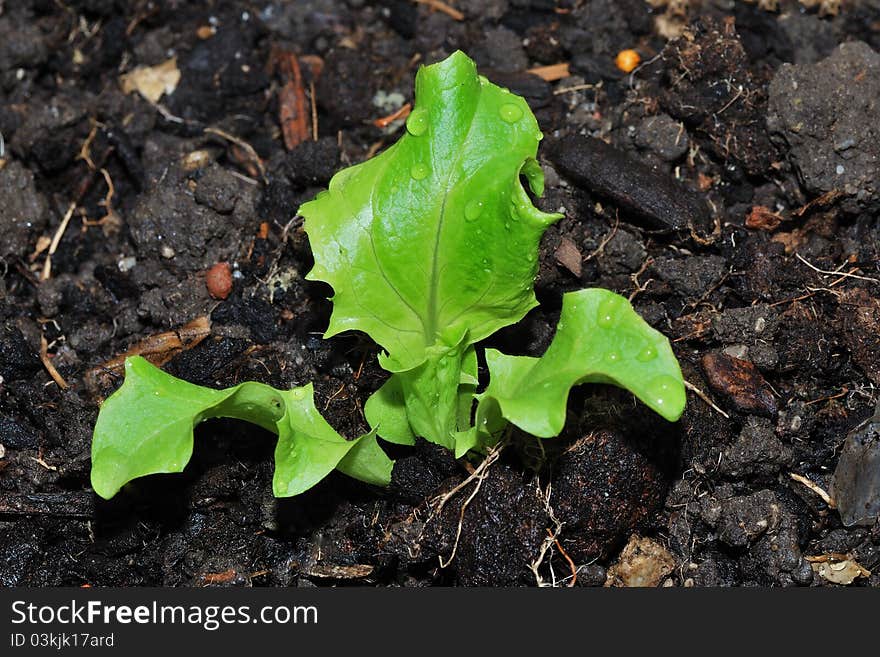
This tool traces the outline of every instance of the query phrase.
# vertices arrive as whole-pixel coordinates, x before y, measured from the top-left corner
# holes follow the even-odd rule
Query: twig
[[[569,66],[569,62],[562,62],[553,65],[541,66],[535,67],[527,70],[528,73],[535,75],[549,82],[557,81],[570,76]]]
[[[40,359],[43,365],[49,374],[59,387],[65,390],[70,387],[51,362],[48,353],[48,344],[45,335],[41,335]]]
[[[51,275],[51,257],[54,255],[68,225],[75,209],[77,205],[76,201],[72,201],[69,205],[67,210],[51,242],[43,268],[41,275],[40,280],[44,281],[49,279]]]
[[[345,388],[345,383],[342,383],[338,389],[328,398],[323,411],[327,411],[331,403],[336,397],[342,393]]]
[[[447,15],[457,21],[463,21],[465,17],[463,13],[440,0],[411,0],[418,4],[422,4],[430,7],[431,9],[439,11]]]
[[[652,257],[648,256],[637,272],[633,273],[630,277],[635,287],[635,288],[628,298],[631,303],[638,294],[645,291],[649,284],[655,279],[648,279],[644,284],[640,284],[638,280],[639,276],[645,272],[650,265],[654,262]]]
[[[279,67],[283,85],[278,93],[279,113],[279,119],[282,130],[285,148],[291,150],[308,138],[309,130],[306,124],[306,101],[301,70],[297,56],[289,52],[284,52],[279,55]]]
[[[804,406],[807,406],[825,401],[829,401],[841,397],[845,395],[849,392],[848,388],[844,387],[841,391],[835,394],[815,399],[804,403]]]
[[[727,419],[729,419],[729,415],[715,404],[704,392],[686,380],[684,380],[685,387],[693,392],[702,400],[713,409]]]
[[[743,93],[743,89],[742,85],[739,85],[736,95],[717,112],[715,114],[716,117],[722,113],[727,109],[737,100],[741,97]]]
[[[583,90],[598,89],[602,87],[602,82],[594,84],[582,84],[574,85],[566,87],[558,88],[552,92],[554,96]]]
[[[207,127],[203,132],[216,135],[242,148],[254,162],[258,169],[264,182],[266,182],[266,174],[265,167],[262,160],[251,145],[247,142],[240,138],[230,134],[220,129],[212,127]]]
[[[825,275],[829,275],[840,276],[846,278],[852,278],[880,284],[880,279],[856,275],[851,272],[850,273],[840,271],[847,263],[842,264],[837,270],[831,271],[821,269],[812,264],[804,258],[799,253],[795,253],[795,256],[803,263],[818,273]]]
[[[615,222],[608,234],[603,238],[597,248],[587,256],[582,262],[585,263],[603,252],[605,247],[613,238],[618,230],[619,222],[619,213],[617,213],[615,217]]]
[[[186,123],[185,119],[172,114],[165,106],[158,102],[145,99],[153,108],[161,114],[166,121],[173,123],[184,124]]]
[[[309,84],[310,94],[311,124],[313,141],[318,141],[318,116],[316,100],[316,90],[314,80],[310,80]]]
[[[836,503],[826,491],[806,477],[796,473],[789,473],[790,478],[802,484],[821,498],[829,508],[836,509]]]
[[[411,104],[407,102],[394,112],[389,115],[375,119],[373,123],[374,126],[381,129],[388,127],[392,123],[397,120],[405,119],[410,114],[411,108]]]

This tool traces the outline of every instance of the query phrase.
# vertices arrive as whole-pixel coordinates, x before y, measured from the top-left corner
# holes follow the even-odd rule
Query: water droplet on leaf
[[[479,200],[470,200],[465,207],[465,219],[468,221],[474,221],[481,215],[483,208],[483,202]]]
[[[410,172],[411,175],[414,180],[421,180],[427,177],[429,170],[428,166],[423,163],[417,163],[412,166]]]
[[[506,123],[513,123],[519,120],[523,116],[523,112],[521,108],[514,104],[510,103],[502,106],[499,111],[500,116]]]
[[[641,362],[647,362],[652,360],[656,358],[658,354],[656,349],[651,345],[645,347],[641,350],[637,356],[637,360]]]
[[[597,315],[597,322],[601,328],[611,328],[617,322],[623,300],[615,296],[606,299],[600,303]]]
[[[414,136],[421,136],[427,131],[428,125],[428,115],[427,110],[419,108],[414,110],[409,116],[406,121],[406,127],[408,132]]]
[[[673,377],[666,375],[661,375],[652,380],[648,385],[648,399],[658,406],[664,406],[673,404],[681,394],[678,383]]]

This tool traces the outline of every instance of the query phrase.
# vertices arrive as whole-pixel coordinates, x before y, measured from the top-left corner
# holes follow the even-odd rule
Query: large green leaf
[[[193,428],[202,421],[214,417],[235,418],[251,422],[277,434],[276,467],[273,483],[274,494],[280,497],[297,495],[318,482],[335,468],[354,478],[378,485],[389,484],[392,463],[377,444],[372,433],[350,441],[339,435],[320,415],[314,406],[312,385],[281,392],[262,383],[248,382],[222,390],[214,390],[186,382],[167,374],[140,357],[126,359],[124,384],[104,402],[95,427],[92,445],[92,487],[101,496],[109,500],[128,481],[148,474],[181,472],[191,458],[193,447]]]
[[[568,392],[573,385],[591,382],[610,383],[627,389],[653,410],[669,421],[676,421],[683,412],[686,396],[680,368],[667,338],[647,324],[632,308],[627,299],[604,289],[588,289],[563,295],[563,306],[556,333],[545,354],[541,358],[508,356],[491,349],[485,352],[491,378],[489,386],[478,398],[477,427],[490,434],[502,424],[497,420],[500,416],[527,432],[538,437],[558,436],[564,426]]]
[[[432,348],[467,346],[522,318],[537,303],[532,290],[539,241],[546,227],[562,215],[544,213],[534,207],[519,180],[523,173],[536,195],[543,192],[543,175],[534,158],[541,135],[536,120],[523,99],[477,75],[473,61],[458,51],[443,61],[421,69],[416,76],[416,105],[407,120],[407,133],[381,155],[335,174],[327,190],[300,208],[316,263],[307,277],[327,282],[334,288],[333,311],[326,337],[352,328],[366,332],[390,354],[382,364],[395,372],[414,369],[428,358]]]

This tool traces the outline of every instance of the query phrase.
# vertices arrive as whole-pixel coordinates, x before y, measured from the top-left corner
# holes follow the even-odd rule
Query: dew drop
[[[479,218],[483,210],[483,202],[479,200],[471,200],[466,204],[464,213],[466,221],[474,221]]]
[[[620,362],[620,354],[614,351],[608,351],[605,356],[606,360],[610,363],[616,363]]]
[[[428,166],[423,163],[417,163],[412,166],[410,171],[411,177],[415,180],[422,180],[428,176],[429,170]]]
[[[406,127],[408,132],[414,136],[421,136],[427,131],[428,125],[428,115],[427,110],[420,108],[412,111],[406,121]]]
[[[617,322],[620,310],[622,299],[615,296],[606,299],[600,303],[597,315],[597,322],[601,328],[611,328]]]
[[[296,388],[291,391],[291,395],[294,400],[303,400],[306,395],[305,390],[301,388]]]
[[[658,355],[657,351],[654,347],[649,345],[645,347],[640,351],[636,357],[638,361],[643,362],[647,362],[655,359]]]
[[[661,375],[649,382],[647,390],[649,399],[658,406],[670,406],[680,402],[680,397],[683,394],[677,381],[673,377],[666,375]]]
[[[523,113],[521,108],[514,104],[510,103],[502,106],[499,110],[499,112],[501,119],[508,123],[513,123],[522,118]]]

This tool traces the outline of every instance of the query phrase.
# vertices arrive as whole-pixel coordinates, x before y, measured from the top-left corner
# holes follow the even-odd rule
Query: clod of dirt
[[[211,208],[220,214],[225,215],[232,213],[240,196],[241,180],[232,175],[229,171],[224,169],[215,163],[210,166],[198,181],[194,195],[196,202]]]
[[[43,103],[35,105],[24,117],[22,124],[16,130],[11,141],[11,150],[18,156],[29,161],[35,161],[44,172],[51,173],[59,172],[69,167],[74,161],[87,132],[87,128],[82,132],[87,114],[87,108],[82,96],[71,92],[62,92]]]
[[[371,118],[372,106],[371,100],[375,92],[373,85],[378,83],[377,77],[372,70],[370,61],[355,50],[343,49],[331,51],[325,59],[323,71],[317,83],[316,95],[319,106],[328,113],[333,131],[361,123]]]
[[[605,586],[618,587],[657,587],[673,570],[675,566],[675,558],[662,545],[651,539],[633,535],[622,552],[617,562],[609,568]]]
[[[609,431],[600,431],[584,437],[567,449],[557,460],[553,467],[550,505],[558,519],[563,523],[562,544],[571,557],[578,563],[606,556],[613,550],[636,528],[660,508],[668,483],[663,472],[625,436]]]
[[[880,76],[880,55],[863,42],[842,43],[828,58],[814,64],[782,65],[769,87],[770,98],[767,120],[769,132],[789,146],[789,156],[808,191],[816,195],[838,189],[862,203],[872,203],[880,200]]]
[[[703,231],[709,224],[708,208],[700,197],[681,186],[670,177],[656,172],[644,162],[617,149],[596,138],[574,135],[562,140],[557,140],[547,145],[547,155],[559,173],[568,178],[574,183],[598,195],[609,199],[623,210],[645,219],[655,228],[679,230],[692,226]]]
[[[234,260],[243,247],[244,231],[248,224],[256,225],[255,209],[256,192],[250,185],[219,169],[215,169],[208,174],[204,189],[195,198],[186,190],[183,179],[177,184],[169,184],[168,180],[143,194],[127,218],[132,237],[138,249],[138,260],[160,257],[173,262],[174,266],[186,271],[193,272],[203,268],[203,263]],[[217,212],[217,206],[228,215]]]
[[[6,324],[0,328],[0,377],[9,382],[29,378],[42,367],[37,353],[28,343],[21,331],[12,325]]]
[[[734,478],[745,478],[758,477],[769,479],[778,474],[782,468],[791,464],[793,460],[791,449],[784,445],[776,436],[773,426],[769,420],[750,416],[733,444],[724,450],[719,467],[721,473]]]
[[[460,468],[450,451],[440,446],[418,439],[415,446],[416,453],[399,458],[395,462],[392,472],[392,477],[389,493],[414,505],[421,503],[425,499],[446,480],[459,472]]]
[[[528,68],[528,59],[522,45],[522,39],[513,31],[501,26],[487,30],[484,38],[472,48],[471,55],[476,62],[479,68],[485,67],[507,72],[521,71]]]
[[[46,40],[36,23],[30,17],[20,17],[16,20],[12,15],[0,17],[0,71],[5,71],[15,68],[33,68],[45,61],[48,55]]]
[[[4,199],[0,205],[0,256],[11,255],[22,257],[32,250],[36,237],[46,226],[48,214],[47,204],[44,197],[35,189],[33,174],[20,162],[13,160],[0,170],[0,198]]]
[[[208,291],[211,296],[216,299],[224,300],[229,296],[233,285],[231,269],[228,263],[223,262],[213,265],[207,272],[205,278],[205,283]]]
[[[327,137],[314,141],[306,141],[302,142],[286,155],[282,170],[293,185],[297,187],[318,186],[325,186],[339,167],[340,157],[340,151],[336,138],[332,137]]]
[[[801,546],[805,542],[809,526],[809,518],[801,502],[789,494],[764,489],[748,495],[735,496],[732,485],[717,486],[712,493],[701,495],[698,501],[700,520],[716,531],[720,542],[727,546],[727,553],[739,554],[738,579],[752,585],[766,585],[771,582],[787,585],[808,585],[812,580],[812,570],[802,553]],[[718,564],[707,570],[696,568],[697,579],[702,583],[712,582],[723,583],[726,576],[723,571],[736,567],[719,553],[712,558]]]
[[[749,60],[734,26],[733,17],[728,17],[723,24],[706,18],[682,37],[669,45],[663,54],[667,90],[660,96],[661,105],[672,117],[681,120],[707,138],[703,143],[722,159],[734,158],[749,174],[757,175],[767,170],[774,153],[764,126],[763,117],[766,98],[762,85],[749,69]]]
[[[650,150],[663,160],[670,162],[675,161],[687,152],[690,142],[687,132],[682,124],[676,121],[666,114],[661,114],[644,118],[634,134],[634,142],[640,148]]]
[[[754,345],[758,340],[773,341],[779,322],[779,315],[775,309],[765,304],[757,304],[741,308],[730,308],[712,317],[712,328],[716,337],[725,344],[749,343]]]
[[[465,586],[509,586],[524,582],[523,578],[531,576],[528,566],[537,556],[548,527],[552,525],[544,504],[543,495],[535,480],[528,481],[502,462],[491,465],[478,493],[466,508],[461,525],[461,533],[455,555],[450,567],[455,570],[459,582]],[[447,502],[440,517],[428,524],[427,543],[437,546],[444,559],[449,559],[454,543],[461,512],[461,506],[473,491],[472,484]]]
[[[722,397],[738,412],[773,417],[777,412],[777,405],[772,390],[753,363],[721,353],[707,353],[701,360],[702,369],[713,392]]]
[[[651,271],[668,283],[678,292],[687,298],[697,298],[711,290],[722,278],[727,270],[726,260],[723,256],[711,255],[707,256],[692,256],[686,259],[671,257],[657,258],[651,267]]]
[[[777,311],[765,304],[757,304],[753,306],[728,309],[712,316],[711,323],[714,335],[726,346],[724,353],[753,363],[762,370],[775,368],[779,360],[778,352],[773,342],[779,323],[779,316]]]
[[[880,324],[880,300],[871,296],[865,289],[858,288],[840,292],[838,315],[842,320],[844,340],[854,360],[874,384],[880,385],[880,333],[877,328]]]
[[[774,529],[778,525],[780,510],[775,496],[770,490],[763,490],[750,495],[739,497],[734,497],[721,502],[720,515],[718,526],[720,540],[727,545],[733,547],[745,547],[756,540],[770,529]]]
[[[869,422],[849,434],[844,442],[840,457],[832,479],[831,494],[835,500],[844,526],[860,525],[872,526],[880,515],[880,405],[877,411]]]

